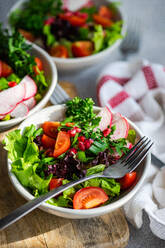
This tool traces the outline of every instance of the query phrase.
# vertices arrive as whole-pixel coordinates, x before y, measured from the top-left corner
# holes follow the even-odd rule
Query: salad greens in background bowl
[[[3,29],[0,24],[0,103],[0,130],[4,130],[9,128],[17,124],[30,115],[38,111],[45,106],[54,90],[57,82],[57,72],[56,67],[46,52],[42,49],[34,44],[29,44],[31,43],[25,41],[25,39],[18,31],[13,31],[10,35],[8,31]]]
[[[134,123],[117,113],[113,113],[108,109],[93,106],[93,102],[91,98],[82,99],[77,97],[63,105],[59,105],[48,107],[28,118],[19,126],[19,130],[13,131],[6,136],[3,142],[8,153],[8,170],[10,179],[15,188],[25,199],[30,200],[50,190],[68,182],[84,176],[100,172],[106,167],[114,163],[125,153],[143,136],[141,132]],[[75,219],[88,218],[102,215],[112,211],[120,207],[132,198],[139,189],[145,179],[146,173],[150,163],[150,153],[138,167],[135,171],[130,173],[123,178],[117,181],[113,179],[92,179],[78,186],[65,191],[61,195],[50,200],[42,204],[40,208],[49,213],[62,217]]]
[[[126,28],[125,19],[120,9],[120,4],[106,0],[101,1],[97,0],[90,1],[90,4],[81,7],[80,9],[72,11],[67,8],[63,8],[62,1],[58,0],[59,1],[20,0],[12,7],[8,15],[8,24],[11,28],[15,28],[21,32],[27,39],[41,46],[51,55],[53,60],[56,64],[58,69],[65,70],[74,70],[91,66],[96,64],[107,57],[118,47],[126,33]]]

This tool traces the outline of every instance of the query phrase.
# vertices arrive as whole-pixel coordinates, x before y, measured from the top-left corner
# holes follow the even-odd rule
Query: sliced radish
[[[112,126],[114,125],[116,126],[116,130],[115,130],[113,135],[111,137],[112,140],[116,140],[122,138],[126,138],[128,135],[129,125],[126,119],[119,114],[117,113],[118,114],[113,114],[112,125]]]
[[[11,113],[11,117],[18,118],[19,117],[23,117],[27,115],[29,111],[29,110],[26,104],[22,103],[19,103],[16,107]]]
[[[23,103],[27,105],[28,109],[30,110],[36,105],[36,101],[34,97],[33,97],[29,98],[29,99],[24,101]]]
[[[5,116],[6,115],[1,115],[0,118],[1,121]]]
[[[33,79],[31,77],[27,76],[26,76],[21,80],[20,84],[23,84],[25,87],[25,95],[24,100],[27,100],[32,97],[37,93],[37,86]]]
[[[22,102],[25,96],[25,85],[20,83],[16,86],[5,90],[0,92],[0,116],[5,115],[9,113],[14,110],[14,109],[18,103]]]
[[[98,128],[102,131],[104,131],[109,125],[111,128],[112,118],[112,114],[108,107],[104,107],[99,113],[97,116],[97,117],[101,117],[101,118]]]

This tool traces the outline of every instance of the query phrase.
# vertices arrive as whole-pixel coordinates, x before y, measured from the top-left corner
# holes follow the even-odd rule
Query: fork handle
[[[81,183],[90,179],[99,177],[103,177],[103,175],[101,174],[95,174],[93,175],[87,176],[72,182],[70,182],[66,184],[52,190],[43,195],[40,196],[28,202],[16,209],[8,215],[0,219],[0,230],[2,230],[14,223],[18,220],[24,216],[29,213],[36,208],[41,205],[41,203],[49,199],[58,195],[67,189],[68,189]]]

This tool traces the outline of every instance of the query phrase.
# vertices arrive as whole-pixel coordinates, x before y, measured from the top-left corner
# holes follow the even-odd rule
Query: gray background
[[[165,0],[121,0],[122,4],[123,11],[128,15],[132,17],[136,16],[141,24],[141,45],[139,53],[135,57],[142,58],[140,57],[146,58],[151,61],[161,63],[165,65]],[[92,97],[96,102],[96,80],[98,75],[103,67],[108,63],[122,59],[118,50],[105,61],[97,65],[96,67],[87,69],[82,71],[74,72],[69,73],[59,72],[59,80],[66,80],[72,82],[76,85],[80,96],[85,97]],[[144,213],[144,224],[140,230],[135,229],[130,223],[129,225],[130,235],[130,239],[127,248],[165,248],[165,241],[159,239],[152,234],[149,227],[149,222],[148,217]],[[4,21],[8,12],[10,8],[17,0],[0,0],[0,21]]]

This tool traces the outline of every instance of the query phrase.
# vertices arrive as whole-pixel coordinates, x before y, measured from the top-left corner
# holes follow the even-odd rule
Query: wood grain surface
[[[100,217],[90,219],[78,220],[73,220],[61,218],[44,212],[38,209],[37,209],[0,233],[0,248],[122,248],[126,246],[129,238],[129,229],[123,213],[121,209],[119,209],[113,212]],[[0,218],[8,214],[13,210],[26,202],[16,191],[9,180],[7,169],[7,154],[1,143],[0,144]],[[67,83],[68,92],[72,97],[76,95],[75,89],[72,84]],[[0,133],[0,142],[1,142],[6,132],[4,133]],[[65,83],[61,86],[65,88]],[[70,90],[72,94],[69,93]]]

